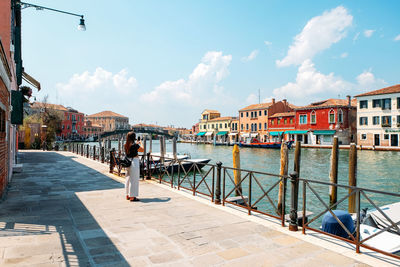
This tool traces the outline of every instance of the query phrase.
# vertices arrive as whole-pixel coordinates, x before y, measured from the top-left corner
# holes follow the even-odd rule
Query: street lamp
[[[82,15],[64,11],[46,7],[32,4],[24,2],[19,2],[21,1],[17,2],[21,7],[21,9],[32,7],[36,8],[36,10],[48,10],[61,13],[70,15],[80,17],[80,22],[77,28],[79,29],[77,30],[85,31],[86,29],[84,18],[84,16]]]

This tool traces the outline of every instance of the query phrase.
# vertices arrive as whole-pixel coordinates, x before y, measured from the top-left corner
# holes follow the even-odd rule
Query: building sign
[[[394,132],[400,132],[400,129],[385,129],[386,134],[387,133]]]

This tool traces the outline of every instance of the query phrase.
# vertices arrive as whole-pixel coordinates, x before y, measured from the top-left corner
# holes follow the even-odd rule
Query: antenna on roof
[[[261,102],[260,97],[261,99],[260,94],[260,89],[258,90],[259,92],[259,105]]]

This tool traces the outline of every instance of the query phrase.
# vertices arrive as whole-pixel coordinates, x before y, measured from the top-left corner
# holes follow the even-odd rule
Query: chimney
[[[347,95],[348,105],[350,108],[351,104],[351,96],[349,95]]]
[[[272,98],[272,104],[275,104],[275,98]]]
[[[288,100],[284,99],[281,101],[285,104],[283,105],[287,105],[287,101]]]

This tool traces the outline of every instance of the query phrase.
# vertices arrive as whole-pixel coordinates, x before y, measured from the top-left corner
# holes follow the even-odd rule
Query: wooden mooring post
[[[350,146],[349,157],[349,186],[357,186],[357,150],[356,146],[353,142]],[[352,194],[348,199],[348,212],[351,213],[355,213],[356,211],[356,194]],[[349,188],[349,194],[353,192],[353,190]]]
[[[300,172],[301,154],[301,143],[302,142],[298,141],[296,143],[294,161],[294,172],[290,174],[291,180],[291,204],[290,219],[289,230],[292,231],[298,231],[298,196],[299,180],[298,180]]]
[[[218,162],[216,163],[217,167],[217,175],[216,180],[215,197],[215,204],[220,205],[221,203],[221,172],[222,162]]]
[[[337,184],[338,170],[338,158],[339,154],[338,145],[338,137],[334,137],[333,140],[332,150],[331,155],[330,174],[329,175],[330,179],[330,183],[332,183]],[[337,187],[332,185],[329,188],[330,202],[330,206],[332,209],[336,209],[336,205],[334,205],[337,201]]]
[[[280,169],[280,175],[283,176],[279,184],[278,205],[277,210],[278,214],[284,217],[285,213],[285,204],[286,184],[286,178],[283,178],[288,175],[288,148],[286,143],[282,142],[281,147]],[[284,218],[282,221],[282,226],[284,226]]]
[[[235,144],[232,151],[233,163],[233,168],[237,169],[239,170],[233,170],[234,176],[234,182],[237,187],[235,190],[235,194],[236,196],[240,196],[242,192],[241,181],[240,161],[240,151],[238,145]]]

